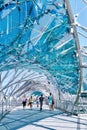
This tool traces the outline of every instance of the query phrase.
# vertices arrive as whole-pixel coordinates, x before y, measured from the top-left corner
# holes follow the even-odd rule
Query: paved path
[[[41,112],[36,106],[32,109],[34,110],[29,110],[31,109],[27,108],[24,110],[20,107],[16,109],[15,109],[10,113],[3,118],[3,119],[0,123],[0,130],[87,130],[87,117],[80,118],[79,116],[72,116],[67,114],[63,112],[58,110],[50,111],[49,110],[47,106],[44,106],[43,110]]]

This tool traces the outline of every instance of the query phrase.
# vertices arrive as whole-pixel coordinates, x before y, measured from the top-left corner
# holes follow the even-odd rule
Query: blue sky
[[[79,14],[77,20],[77,22],[81,25],[86,27],[87,29],[87,4],[84,3],[83,0],[69,0],[71,5],[73,14]],[[87,38],[82,37],[84,36],[78,35],[79,37],[79,41],[81,46],[87,46]],[[86,32],[79,28],[77,28],[77,32],[78,31],[82,33],[87,37],[87,30]]]

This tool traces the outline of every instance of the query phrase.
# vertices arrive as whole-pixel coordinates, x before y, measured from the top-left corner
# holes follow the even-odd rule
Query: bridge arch
[[[49,0],[51,1],[45,0],[38,1],[32,0],[20,0],[18,1],[9,1],[9,3],[3,3],[1,7],[0,18],[0,26],[1,24],[0,33],[1,31],[0,38],[0,47],[1,51],[0,59],[1,67],[0,65],[1,79],[1,85],[0,92],[3,92],[3,96],[13,96],[18,97],[24,94],[24,93],[33,92],[37,90],[43,91],[45,94],[51,91],[54,95],[58,102],[57,108],[61,103],[71,105],[70,112],[74,106],[78,101],[81,88],[81,83],[82,79],[81,78],[82,74],[81,69],[81,62],[79,48],[79,43],[75,26],[73,25],[74,21],[68,0]],[[62,105],[62,109],[69,111],[69,106],[67,110],[67,105]]]

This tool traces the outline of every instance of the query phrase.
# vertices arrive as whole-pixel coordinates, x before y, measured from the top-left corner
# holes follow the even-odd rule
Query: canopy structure
[[[79,43],[75,23],[74,25],[74,20],[70,6],[69,1],[67,0],[7,0],[2,0],[0,4],[0,68],[1,76],[0,80],[1,84],[0,88],[1,96],[2,94],[8,97],[13,97],[17,98],[21,96],[26,93],[28,95],[34,92],[34,91],[38,91],[43,92],[46,97],[50,91],[54,94],[56,100],[61,99],[66,101],[66,98],[74,104],[78,102],[79,95],[81,91],[82,80],[81,59]]]

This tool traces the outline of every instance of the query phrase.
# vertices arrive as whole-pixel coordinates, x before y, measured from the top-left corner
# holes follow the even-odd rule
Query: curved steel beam
[[[75,23],[74,19],[70,5],[69,0],[65,0],[65,1],[67,8],[70,19],[71,25],[73,25],[72,28],[73,26],[73,35],[75,39],[76,43],[75,41],[76,45],[77,51],[79,61],[80,73],[79,85],[78,88],[77,97],[74,103],[75,105],[77,103],[79,98],[79,94],[81,93],[82,81],[82,70],[81,66],[82,66],[81,56],[80,49],[78,36],[76,28],[76,26],[72,24]]]

